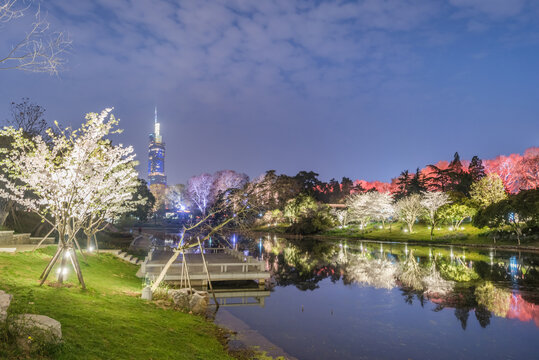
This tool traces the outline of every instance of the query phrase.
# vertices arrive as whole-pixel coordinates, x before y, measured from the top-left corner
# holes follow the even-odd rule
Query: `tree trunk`
[[[3,226],[7,217],[9,214],[12,202],[8,200],[0,200],[1,201],[0,218],[0,226]]]
[[[87,261],[86,257],[82,251],[82,250],[79,244],[77,239],[76,238],[75,236],[73,239],[73,240],[77,248],[83,257],[85,262]],[[73,249],[75,253],[75,251],[77,250]]]
[[[95,232],[93,235],[94,243],[96,251],[96,252],[99,256],[99,249],[97,239]]]
[[[52,259],[50,261],[47,266],[44,270],[40,276],[40,279],[46,278],[51,269],[54,265],[57,260],[58,257],[62,250],[62,249],[63,248],[59,247],[58,248]]]
[[[73,251],[73,255],[74,259],[72,257],[71,259],[74,267],[77,274],[78,279],[82,287],[82,289],[86,289],[85,283],[83,278],[81,269],[80,268],[80,264],[78,260],[78,258],[76,254],[76,251]]]
[[[35,251],[38,247],[42,245],[42,244],[55,229],[54,226],[49,232],[48,234],[43,237],[39,243],[34,247],[33,251]]]
[[[15,206],[11,206],[10,208],[10,212],[12,217],[13,223],[13,227],[14,229],[18,228],[20,224],[19,221],[18,217],[15,211]]]

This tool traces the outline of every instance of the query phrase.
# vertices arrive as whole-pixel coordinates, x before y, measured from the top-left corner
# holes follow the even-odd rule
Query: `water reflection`
[[[454,309],[454,315],[460,322],[462,329],[467,329],[471,311],[482,328],[488,326],[493,316],[524,321],[533,321],[539,328],[539,286],[538,255],[524,253],[516,254],[491,250],[473,250],[457,247],[431,247],[369,242],[343,242],[307,240],[289,240],[268,235],[254,239],[234,236],[234,247],[265,261],[267,269],[272,273],[272,287],[282,287],[293,286],[302,291],[318,290],[320,281],[328,279],[333,283],[341,281],[346,285],[357,285],[390,290],[398,287],[405,303],[425,305],[426,301],[433,303],[435,313],[445,309]]]

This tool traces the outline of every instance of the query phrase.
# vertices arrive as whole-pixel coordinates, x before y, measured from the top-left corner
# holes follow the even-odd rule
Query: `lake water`
[[[460,247],[435,247],[356,241],[287,240],[270,235],[258,238],[233,237],[230,245],[265,262],[272,275],[271,282],[266,284],[267,296],[244,300],[238,299],[237,303],[256,301],[254,306],[221,306],[216,316],[216,322],[227,324],[240,323],[243,332],[254,334],[278,347],[280,351],[298,359],[539,359],[539,255],[534,253],[468,249]]]

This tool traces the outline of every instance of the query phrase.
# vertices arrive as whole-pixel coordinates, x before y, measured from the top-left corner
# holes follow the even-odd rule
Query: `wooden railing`
[[[226,248],[204,248],[205,254],[223,253],[230,255],[241,261],[242,262],[220,262],[212,263],[211,258],[207,259],[208,271],[216,273],[216,272],[225,273],[238,271],[241,267],[241,272],[244,273],[248,272],[254,268],[254,271],[265,272],[265,263],[250,256],[247,256],[240,252]],[[165,263],[151,264],[152,255],[150,251],[149,257],[148,255],[140,267],[143,274],[151,270],[158,269],[158,271],[162,271],[165,266]],[[196,272],[203,272],[204,270],[202,261],[201,263],[188,262],[189,271]],[[179,263],[175,263],[170,266],[172,268],[181,268],[182,264],[180,261]]]

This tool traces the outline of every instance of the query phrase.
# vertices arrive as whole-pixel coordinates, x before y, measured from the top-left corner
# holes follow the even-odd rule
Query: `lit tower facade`
[[[165,162],[165,144],[160,133],[160,124],[157,120],[157,108],[155,108],[154,129],[154,133],[150,134],[149,139],[150,141],[149,146],[148,175],[150,190],[156,198],[156,208],[159,208],[165,199],[166,187]]]

